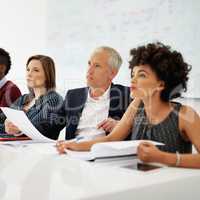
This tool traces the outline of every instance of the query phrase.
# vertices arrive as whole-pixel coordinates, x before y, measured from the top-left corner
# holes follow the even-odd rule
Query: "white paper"
[[[21,132],[26,135],[33,140],[39,142],[55,142],[55,141],[46,137],[39,132],[33,125],[29,120],[25,113],[23,111],[19,110],[17,110],[5,107],[1,107],[1,109],[4,113],[8,119],[9,120],[21,130],[19,131],[23,131]]]
[[[143,141],[149,142],[155,145],[163,145],[165,144],[149,140],[134,140],[132,141],[123,141],[109,142],[105,142],[94,144],[91,149],[91,151],[76,151],[66,150],[66,152],[68,155],[69,156],[77,159],[86,160],[94,160],[100,158],[114,157],[121,156],[125,156],[136,155],[137,153],[137,148],[141,142],[145,142]]]

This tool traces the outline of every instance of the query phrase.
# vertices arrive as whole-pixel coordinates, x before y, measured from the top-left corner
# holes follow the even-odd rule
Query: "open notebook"
[[[99,159],[109,158],[113,158],[129,156],[133,156],[137,154],[137,149],[138,145],[142,142],[144,142],[144,140],[135,140],[133,141],[123,141],[107,142],[99,143],[95,144],[92,146],[90,151],[76,151],[66,150],[67,155],[70,157],[72,157],[78,159],[91,161]],[[165,144],[149,140],[146,142],[150,142],[155,145],[163,145]]]

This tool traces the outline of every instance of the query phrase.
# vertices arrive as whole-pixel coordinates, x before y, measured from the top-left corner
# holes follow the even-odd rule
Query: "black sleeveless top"
[[[159,149],[163,151],[175,153],[177,151],[180,153],[191,153],[192,151],[192,146],[191,142],[187,141],[184,140],[179,129],[179,111],[182,105],[179,103],[173,102],[174,106],[174,108],[165,119],[161,122],[155,125],[151,124],[147,118],[144,107],[144,105],[142,102],[138,108],[138,110],[134,119],[134,125],[132,131],[132,137],[131,135],[132,140],[139,140],[143,139],[148,140],[153,140],[159,142],[161,142],[165,144],[164,146],[158,146]]]

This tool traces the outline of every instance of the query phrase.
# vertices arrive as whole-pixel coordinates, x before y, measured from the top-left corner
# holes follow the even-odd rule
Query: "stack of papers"
[[[77,159],[88,160],[95,160],[99,159],[119,157],[128,156],[133,156],[137,154],[137,148],[141,142],[144,142],[144,140],[136,140],[132,141],[123,141],[107,142],[99,143],[95,144],[92,146],[90,151],[76,151],[66,150],[66,152],[68,155],[69,156]],[[148,140],[147,142],[149,142],[155,145],[163,145],[163,143],[161,143],[153,141]]]

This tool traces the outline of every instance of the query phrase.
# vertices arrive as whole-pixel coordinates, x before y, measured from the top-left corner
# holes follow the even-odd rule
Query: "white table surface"
[[[3,200],[58,200],[74,200],[78,199],[89,200],[105,200],[109,199],[123,200],[158,199],[175,200],[179,199],[186,200],[190,199],[199,200],[200,198],[200,170],[170,168],[166,167],[154,170],[148,172],[144,172],[117,167],[106,166],[106,165],[99,163],[93,163],[71,159],[65,155],[60,156],[55,152],[47,152],[45,147],[36,144],[28,147],[19,147],[15,148],[8,146],[0,145],[0,199]]]

